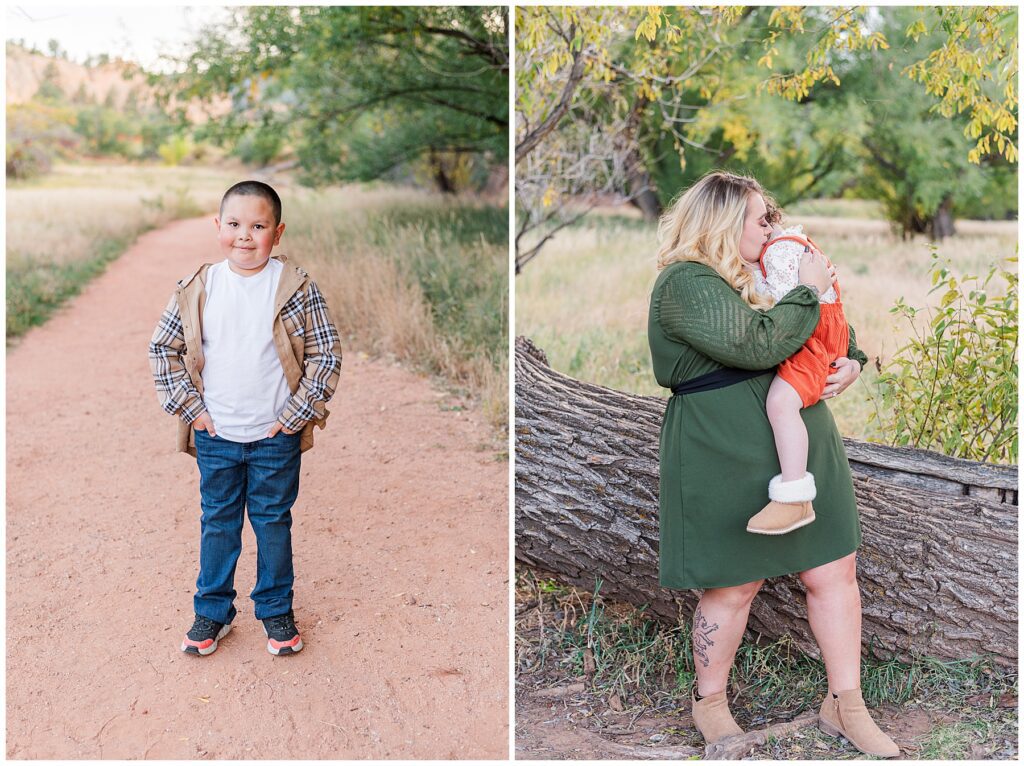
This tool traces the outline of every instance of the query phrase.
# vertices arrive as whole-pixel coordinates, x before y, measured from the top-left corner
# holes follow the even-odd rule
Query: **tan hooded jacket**
[[[279,420],[289,430],[301,430],[301,451],[312,448],[314,424],[324,428],[329,413],[325,406],[335,391],[340,372],[341,356],[340,339],[325,302],[315,283],[304,270],[284,255],[275,256],[284,266],[276,293],[273,339],[291,395]],[[201,374],[205,362],[202,347],[202,314],[206,299],[205,282],[210,264],[205,264],[190,276],[180,281],[163,314],[150,343],[149,357],[160,401],[165,411],[180,415],[177,439],[177,450],[196,456],[192,421],[207,409],[202,402],[203,386]]]

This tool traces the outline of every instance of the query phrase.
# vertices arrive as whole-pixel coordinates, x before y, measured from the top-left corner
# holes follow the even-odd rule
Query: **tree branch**
[[[506,50],[475,38],[462,30],[450,29],[421,25],[420,29],[430,34],[452,37],[468,42],[471,48],[484,56],[504,72],[508,71],[508,56]]]
[[[574,94],[582,79],[584,72],[585,57],[581,52],[574,53],[574,62],[558,102],[547,117],[533,132],[528,134],[515,147],[515,161],[517,165],[538,146],[542,139],[549,134],[568,111],[573,99]]]

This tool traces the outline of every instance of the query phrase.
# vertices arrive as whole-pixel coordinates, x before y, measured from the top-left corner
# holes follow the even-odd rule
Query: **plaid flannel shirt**
[[[298,431],[311,421],[322,421],[326,416],[325,405],[333,396],[339,376],[341,361],[340,339],[321,292],[305,272],[295,268],[304,279],[282,307],[278,315],[287,337],[294,359],[290,360],[283,354],[275,326],[275,342],[286,376],[294,360],[302,374],[295,385],[289,380],[293,392],[277,420],[290,431]],[[189,366],[196,368],[196,352],[187,348],[186,333],[178,298],[180,289],[172,296],[159,321],[149,345],[149,359],[159,401],[163,409],[170,414],[179,416],[184,423],[190,424],[206,410],[200,389],[189,372]],[[185,288],[191,279],[178,282],[179,288]]]

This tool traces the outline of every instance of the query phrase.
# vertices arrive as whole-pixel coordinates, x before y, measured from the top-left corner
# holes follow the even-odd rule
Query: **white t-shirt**
[[[227,440],[244,443],[263,439],[291,396],[286,378],[273,342],[274,300],[283,268],[279,261],[272,258],[260,273],[247,277],[233,273],[226,259],[207,270],[206,300],[202,316],[202,342],[205,364],[201,374],[204,388],[203,399],[213,421],[215,433]]]
[[[805,246],[791,240],[770,243],[765,251],[763,260],[767,276],[763,275],[760,268],[754,270],[755,278],[755,288],[761,295],[770,295],[777,302],[799,284],[799,267]],[[819,297],[819,303],[835,303],[838,297],[833,286],[830,286],[826,292]],[[781,230],[780,236],[793,235],[804,237],[801,224]]]

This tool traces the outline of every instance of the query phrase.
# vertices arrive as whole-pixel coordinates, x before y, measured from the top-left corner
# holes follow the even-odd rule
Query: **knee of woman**
[[[751,602],[758,592],[763,583],[763,579],[748,583],[721,588],[709,589],[713,591],[716,598],[733,608],[742,608],[747,606]]]
[[[806,589],[810,593],[820,592],[843,587],[856,586],[856,561],[853,555],[798,574]]]

